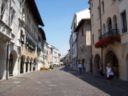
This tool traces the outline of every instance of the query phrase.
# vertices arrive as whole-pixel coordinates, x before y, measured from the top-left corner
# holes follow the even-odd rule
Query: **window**
[[[94,34],[92,34],[92,44],[94,44]]]
[[[103,33],[107,32],[106,31],[106,28],[104,23],[103,25]]]
[[[7,0],[2,0],[1,8],[0,11],[1,11],[0,14],[0,19],[2,19],[6,8],[7,8],[7,2],[6,4]]]
[[[127,32],[127,20],[126,11],[123,11],[121,14],[122,26],[122,31],[123,33]]]
[[[104,1],[102,1],[102,13],[104,14],[105,9],[104,8]]]
[[[117,18],[115,14],[113,17],[114,29],[118,29],[117,22]]]
[[[15,16],[15,11],[12,6],[10,9],[10,23],[11,25]]]
[[[99,39],[101,39],[102,34],[101,33],[101,29],[99,29],[98,32]]]
[[[22,30],[21,29],[20,35],[20,39],[23,44],[24,42],[24,35]]]
[[[100,9],[99,5],[97,9],[98,11],[98,18],[100,18]]]
[[[107,22],[107,28],[110,33],[112,29],[112,21],[110,17],[108,17]]]
[[[94,24],[94,17],[92,13],[91,18],[91,22],[93,26]]]

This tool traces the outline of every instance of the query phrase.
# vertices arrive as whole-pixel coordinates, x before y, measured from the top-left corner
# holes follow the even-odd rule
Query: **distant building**
[[[42,68],[49,68],[48,55],[49,55],[48,52],[49,48],[49,44],[46,42],[44,43],[43,54],[43,64]]]
[[[78,57],[78,53],[77,40],[78,36],[77,38],[77,33],[75,32],[77,27],[78,27],[79,24],[81,20],[87,18],[85,19],[90,19],[90,17],[89,10],[87,9],[80,11],[76,13],[75,14],[73,18],[72,24],[71,27],[72,32],[71,30],[70,42],[70,46],[71,60],[71,66],[73,69],[77,69]]]
[[[61,62],[63,62],[63,64],[67,67],[71,67],[71,62],[70,55],[70,51],[68,51],[68,52],[65,56],[61,58]]]
[[[61,55],[59,50],[53,46],[52,47],[52,64],[55,65],[60,65],[60,57]]]
[[[83,67],[87,73],[88,72],[90,71],[92,66],[91,63],[91,19],[89,18],[84,18],[86,19],[81,19],[81,20],[75,30],[75,31],[77,35],[77,41],[76,39],[77,45],[77,59],[81,64],[82,62]],[[89,12],[85,14],[91,14]]]
[[[61,55],[59,50],[55,47],[51,45],[46,42],[45,41],[43,54],[44,59],[43,57],[44,62],[43,67],[45,68],[49,68],[51,66],[56,65],[60,65],[60,57]]]

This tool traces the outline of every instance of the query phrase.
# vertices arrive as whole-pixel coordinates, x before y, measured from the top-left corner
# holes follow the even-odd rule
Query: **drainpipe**
[[[78,32],[76,32],[76,41],[75,39],[76,47],[76,52],[77,50],[76,55],[77,53],[76,60],[76,68],[78,69],[77,65],[78,67],[78,60],[79,62],[78,57],[79,59],[78,52]]]
[[[91,64],[90,68],[90,72],[94,73],[93,72],[93,56],[92,51],[93,53],[92,44],[93,44],[92,37],[92,23],[90,21],[90,25],[91,37],[91,48],[90,46],[91,50],[91,55],[90,64]],[[91,10],[90,9],[90,11],[91,11]],[[91,15],[91,12],[90,13]],[[90,20],[91,20],[91,19],[90,18]]]
[[[99,11],[100,19],[100,35],[102,35],[102,20],[101,7],[101,0],[99,0],[99,9],[100,13]],[[101,58],[100,67],[103,73],[103,47],[101,47]]]

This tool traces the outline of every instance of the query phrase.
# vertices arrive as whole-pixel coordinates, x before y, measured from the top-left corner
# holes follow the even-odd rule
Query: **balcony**
[[[11,40],[12,33],[11,32],[11,28],[2,21],[0,19],[0,40],[6,41]]]
[[[103,34],[99,37],[99,40],[95,45],[96,48],[104,47],[110,44],[112,44],[116,42],[121,42],[120,34],[119,33],[118,29],[114,29],[110,30],[110,31]]]

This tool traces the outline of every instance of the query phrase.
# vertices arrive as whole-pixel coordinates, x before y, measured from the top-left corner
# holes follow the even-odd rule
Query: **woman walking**
[[[106,67],[106,73],[108,82],[111,84],[111,80],[112,80],[114,76],[114,72],[113,71],[110,63],[108,63]]]

